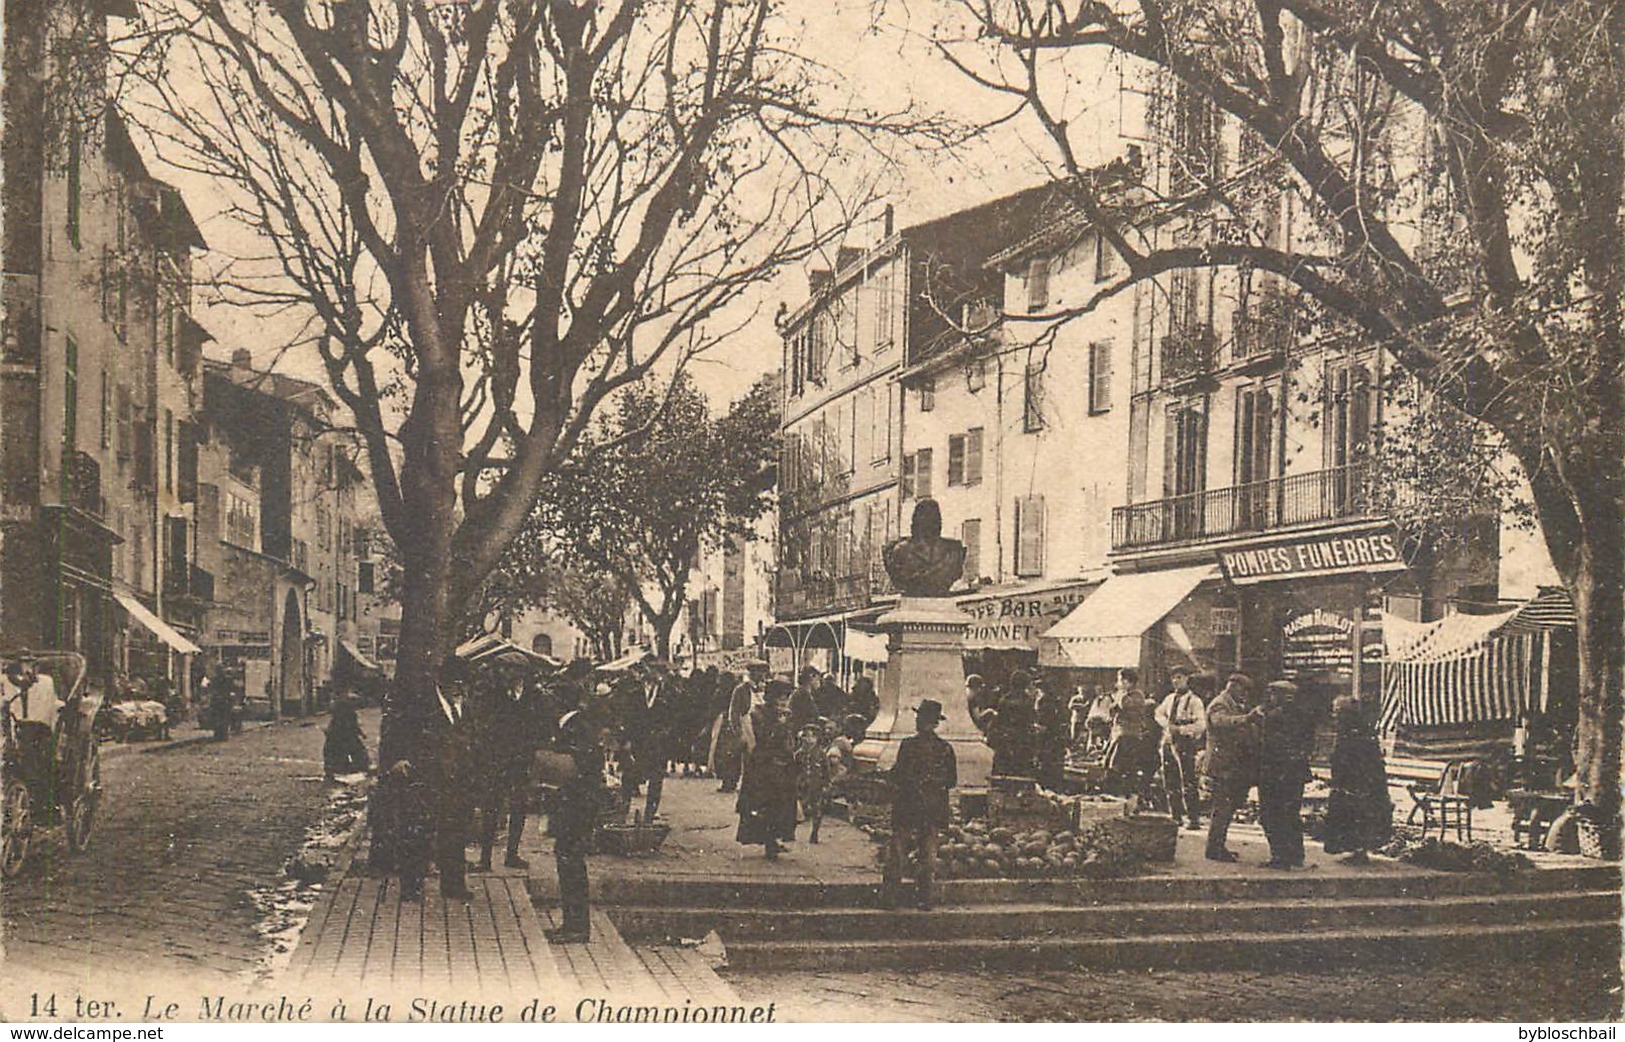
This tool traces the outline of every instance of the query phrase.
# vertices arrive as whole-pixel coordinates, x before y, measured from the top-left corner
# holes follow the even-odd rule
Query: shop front
[[[1319,753],[1328,753],[1330,706],[1338,696],[1354,692],[1378,705],[1382,691],[1383,609],[1396,591],[1410,600],[1414,585],[1403,558],[1400,538],[1390,524],[1375,529],[1343,534],[1311,534],[1270,544],[1218,550],[1219,563],[1237,607],[1236,666],[1262,684],[1279,678],[1293,681],[1323,727]]]

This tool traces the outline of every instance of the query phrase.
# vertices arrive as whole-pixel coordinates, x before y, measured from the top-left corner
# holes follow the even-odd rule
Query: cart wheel
[[[94,823],[94,818],[101,794],[99,772],[99,749],[92,746],[90,752],[90,762],[85,773],[85,784],[73,801],[67,815],[67,840],[70,852],[81,853],[88,847]]]
[[[11,879],[19,873],[27,859],[32,838],[33,824],[32,797],[26,783],[13,779],[5,784],[0,812],[4,819],[0,821],[0,877]]]

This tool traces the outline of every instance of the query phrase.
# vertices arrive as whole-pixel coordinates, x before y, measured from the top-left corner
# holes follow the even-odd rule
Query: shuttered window
[[[982,466],[983,428],[973,428],[965,434],[965,442],[964,485],[975,486],[982,482]]]
[[[903,465],[901,479],[901,497],[906,500],[914,497],[916,481],[916,459],[914,454],[905,454],[902,461]]]
[[[1044,429],[1043,407],[1044,391],[1044,366],[1040,361],[1027,364],[1024,380],[1023,429],[1027,432],[1034,432]]]
[[[933,492],[932,472],[933,462],[933,449],[919,449],[916,454],[917,460],[916,464],[915,485],[917,498],[927,498],[932,496]]]
[[[966,440],[964,435],[950,435],[949,442],[948,473],[947,483],[950,487],[959,486],[965,484],[965,456]]]
[[[980,559],[981,537],[981,519],[968,519],[961,524],[961,540],[965,548],[964,570],[963,574],[964,582],[973,587],[979,585],[981,573]]]
[[[1049,282],[1050,278],[1050,262],[1048,257],[1034,257],[1029,262],[1027,276],[1028,306],[1029,312],[1039,312],[1048,307],[1050,302]]]
[[[1089,344],[1089,410],[1091,414],[1100,414],[1110,410],[1112,403],[1112,351],[1113,345],[1111,341],[1102,341]]]
[[[1042,496],[1026,496],[1015,499],[1014,519],[1015,525],[1015,551],[1014,570],[1018,577],[1042,576],[1044,564],[1044,501]]]
[[[1017,498],[1014,505],[1015,547],[1014,571],[1018,577],[1034,577],[1043,575],[1045,542],[1045,505],[1043,496],[1031,495]]]

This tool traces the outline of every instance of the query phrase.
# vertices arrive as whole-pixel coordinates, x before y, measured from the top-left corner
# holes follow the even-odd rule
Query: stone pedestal
[[[900,741],[916,733],[914,709],[923,699],[935,699],[943,705],[944,717],[936,733],[952,744],[956,754],[959,789],[987,788],[993,755],[971,718],[964,684],[963,637],[969,619],[950,598],[903,597],[896,609],[877,620],[888,636],[888,660],[882,689],[878,693],[881,707],[864,740],[854,751],[863,767],[884,770],[893,767]]]

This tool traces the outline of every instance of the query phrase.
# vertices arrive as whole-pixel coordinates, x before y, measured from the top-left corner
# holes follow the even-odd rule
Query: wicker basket
[[[1594,859],[1619,860],[1621,856],[1621,826],[1617,823],[1612,825],[1602,824],[1580,816],[1577,820],[1577,832],[1580,851],[1583,856]]]
[[[644,856],[655,854],[672,831],[669,826],[661,824],[648,824],[640,821],[629,824],[606,824],[601,827],[597,835],[597,848],[599,852],[615,854],[623,857]]]
[[[1137,858],[1153,862],[1172,862],[1175,858],[1178,835],[1178,823],[1170,816],[1158,814],[1142,814],[1132,817],[1121,817],[1100,821],[1091,827],[1086,834],[1091,841]]]

